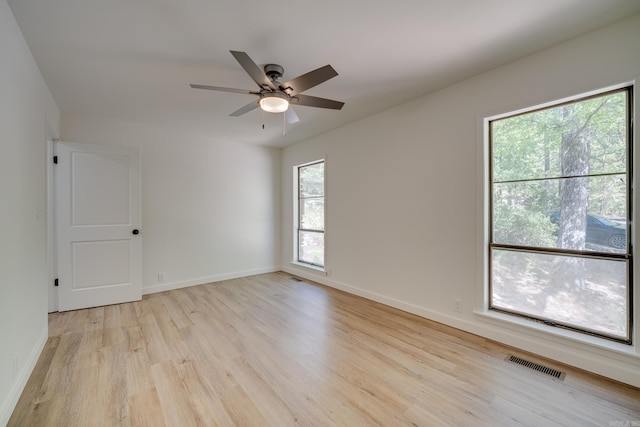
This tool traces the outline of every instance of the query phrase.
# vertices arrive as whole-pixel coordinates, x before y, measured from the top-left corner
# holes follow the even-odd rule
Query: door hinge
[[[58,164],[58,156],[53,156],[53,162],[54,164]]]
[[[54,286],[57,287],[59,286],[59,280],[57,277],[54,281]]]

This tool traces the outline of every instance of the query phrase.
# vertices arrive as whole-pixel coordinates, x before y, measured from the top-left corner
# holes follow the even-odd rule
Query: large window
[[[489,121],[490,179],[489,308],[495,310],[570,329],[627,343],[631,342],[632,300],[630,222],[631,190],[631,88],[623,88],[536,110],[512,115]]]
[[[325,227],[324,213],[325,209],[325,164],[323,160],[309,164],[297,166],[297,210],[298,214],[297,227],[297,261],[319,267],[324,267],[325,247],[324,231]]]

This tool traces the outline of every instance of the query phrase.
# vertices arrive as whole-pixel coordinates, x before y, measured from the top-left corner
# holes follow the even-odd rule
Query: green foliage
[[[530,246],[549,246],[549,241],[558,230],[549,225],[548,216],[550,212],[573,208],[575,202],[586,203],[590,213],[619,218],[626,217],[627,198],[626,187],[627,152],[627,94],[623,91],[497,120],[491,123],[494,236],[495,242]],[[574,142],[587,145],[573,157],[563,150],[563,139],[565,144]],[[566,162],[586,162],[585,166],[573,167]],[[587,200],[576,198],[576,187]],[[571,177],[577,169],[584,178]],[[584,226],[584,221],[575,220],[576,224]],[[571,232],[570,224],[562,224]],[[563,182],[569,190],[562,191]]]
[[[493,165],[493,181],[498,182],[542,178],[562,177],[561,157],[562,137],[568,133],[579,133],[574,136],[588,140],[589,148],[589,174],[622,173],[626,171],[627,156],[626,149],[627,138],[626,117],[626,93],[621,92],[613,94],[511,117],[491,122]]]
[[[511,206],[504,204],[500,204],[494,208],[494,242],[536,247],[554,247],[556,240],[557,225],[552,223],[548,214],[541,212],[531,212],[519,205]]]
[[[320,198],[313,198],[300,200],[300,228],[308,230],[324,230],[324,197]]]
[[[308,230],[324,230],[324,162],[310,164],[312,165],[303,166],[298,169],[299,187],[299,222],[300,228]]]
[[[301,197],[322,196],[324,195],[324,162],[312,164],[307,166],[303,166],[298,169],[299,177],[299,188]]]

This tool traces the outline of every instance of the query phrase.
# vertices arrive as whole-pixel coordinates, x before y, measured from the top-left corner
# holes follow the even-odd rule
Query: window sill
[[[298,266],[296,267],[301,267],[321,273],[324,275],[327,275],[327,272],[325,268],[304,263],[297,261],[291,261],[291,265]]]
[[[489,310],[478,310],[473,313],[483,318],[482,320],[498,326],[507,328],[518,333],[527,332],[541,336],[543,339],[542,333],[550,338],[559,338],[576,343],[585,344],[591,347],[603,350],[614,352],[622,355],[640,358],[640,354],[635,344],[629,345],[597,337],[579,333],[569,330],[537,323],[529,320]]]

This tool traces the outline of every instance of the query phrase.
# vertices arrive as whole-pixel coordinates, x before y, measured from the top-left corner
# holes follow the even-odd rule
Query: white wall
[[[5,0],[0,0],[0,134],[2,152],[0,164],[0,425],[6,424],[47,338],[47,307],[48,303],[46,205],[46,138],[56,136],[58,130],[59,112],[45,84],[14,18]],[[17,360],[17,368],[14,374],[14,360]]]
[[[482,257],[484,246],[483,199],[483,153],[482,118],[633,80],[640,75],[640,15],[554,47],[402,105],[284,149],[282,164],[282,260],[286,270],[453,326],[635,385],[640,387],[640,360],[636,349],[621,345],[616,351],[557,337],[551,333],[492,321],[474,312],[483,310],[483,284],[486,274]],[[326,253],[327,276],[289,264],[292,259],[292,166],[325,157],[327,178]],[[454,312],[455,298],[463,299],[463,314]]]
[[[211,135],[198,135],[187,129],[178,129],[168,123],[163,129],[142,123],[134,123],[91,117],[63,114],[62,139],[66,141],[134,147],[141,150],[142,188],[143,294],[208,282],[278,270],[280,265],[280,149],[217,140]],[[158,273],[165,274],[165,282],[159,282]]]

